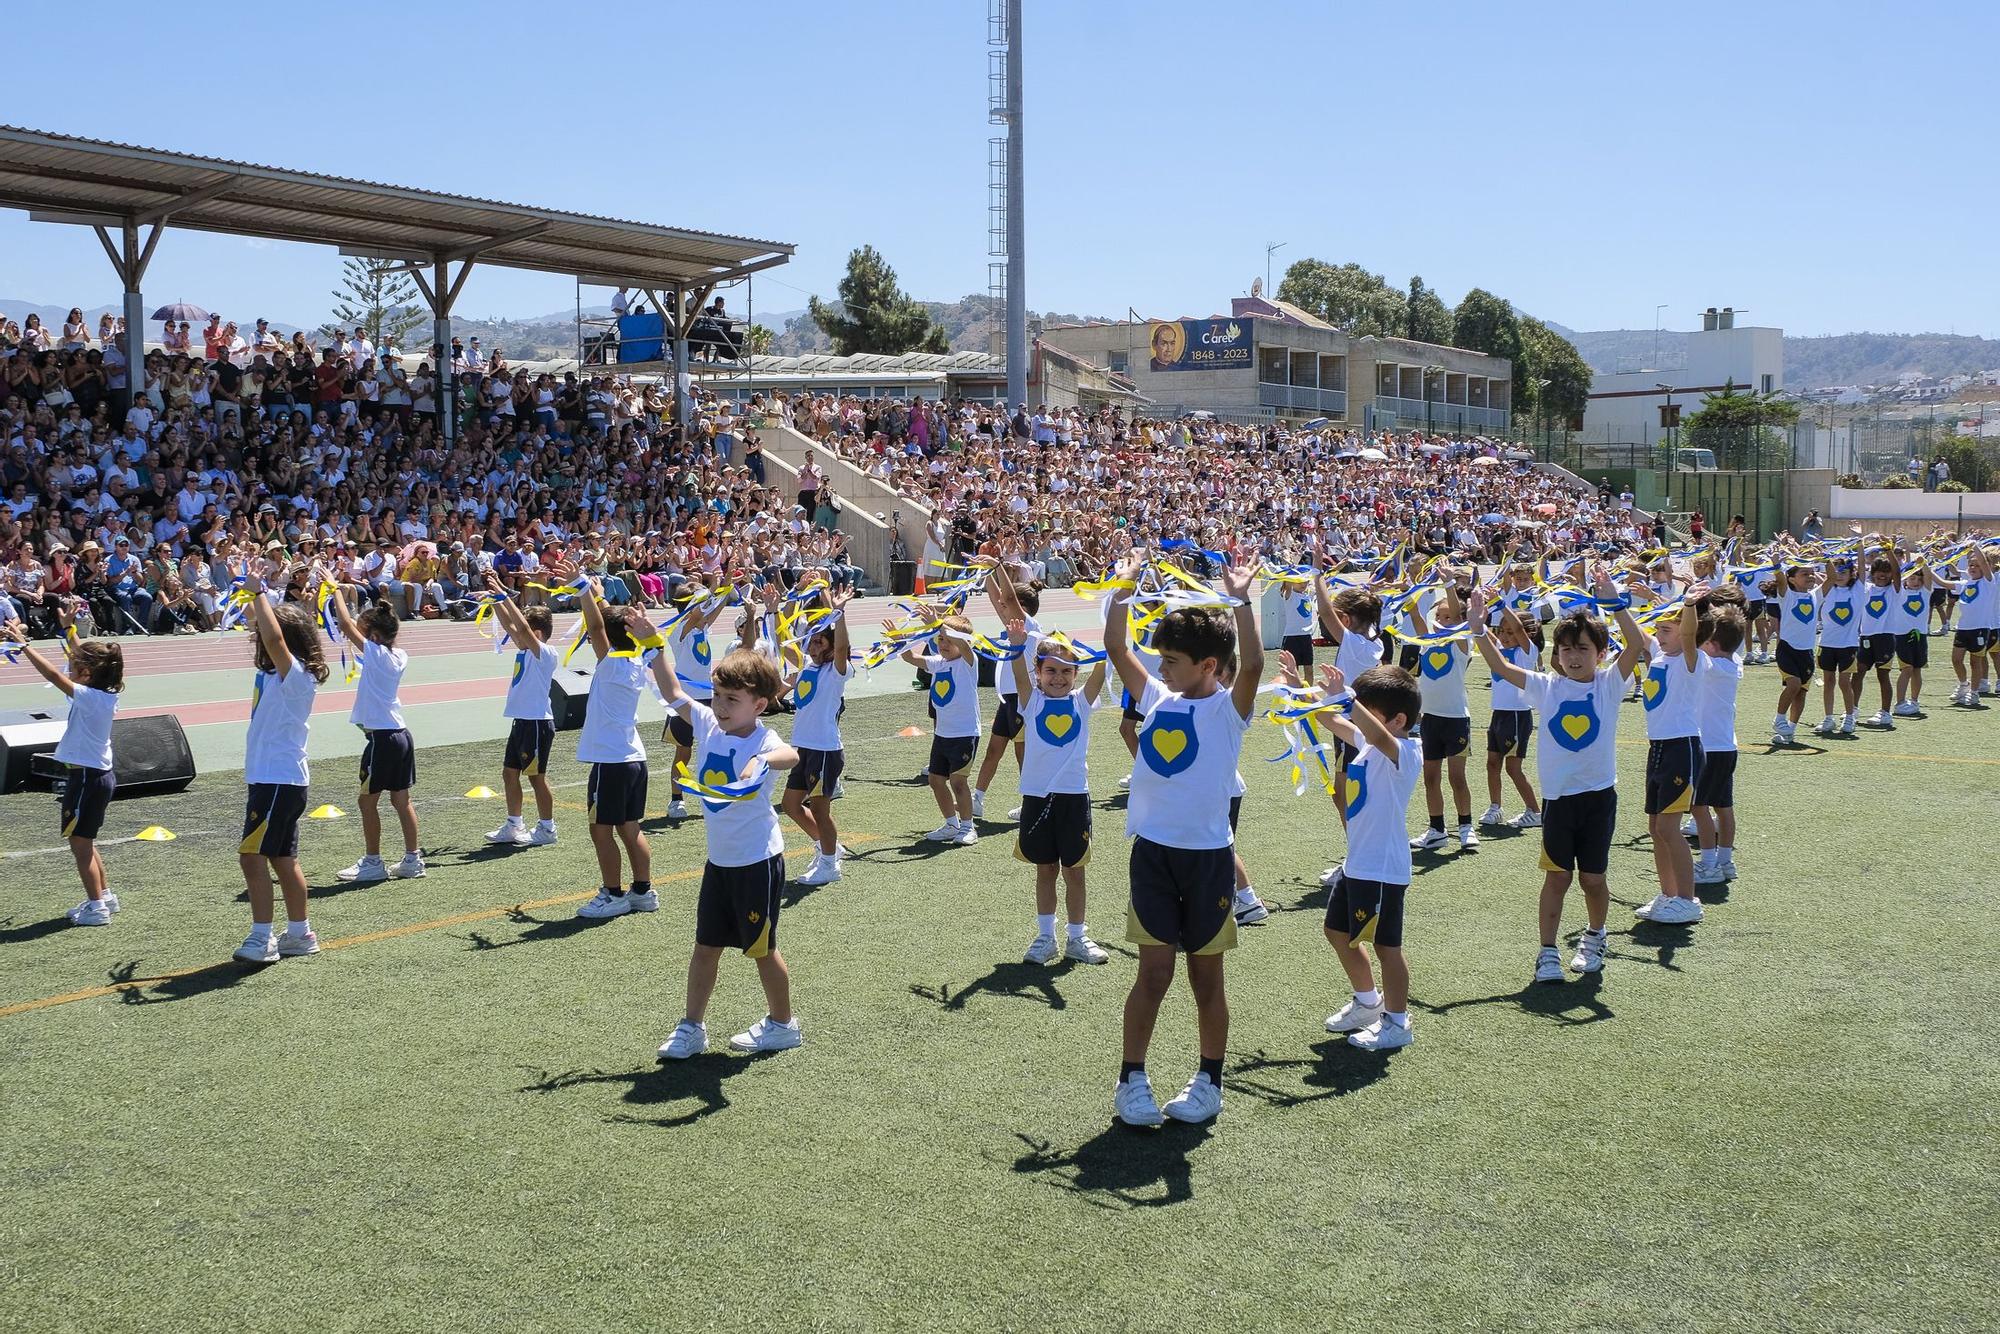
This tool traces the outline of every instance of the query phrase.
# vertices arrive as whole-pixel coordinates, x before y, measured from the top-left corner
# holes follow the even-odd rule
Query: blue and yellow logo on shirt
[[[1815,605],[1813,599],[1809,597],[1802,597],[1794,604],[1793,613],[1795,618],[1802,623],[1810,623],[1815,615]]]
[[[1866,604],[1866,609],[1871,619],[1880,619],[1886,612],[1888,604],[1885,596],[1878,594],[1869,599]]]
[[[712,789],[724,788],[735,781],[737,774],[733,754],[726,751],[719,754],[711,752],[702,762],[699,775],[702,784]],[[724,811],[732,803],[714,800],[704,797],[701,802],[706,810],[712,813]]]
[[[1310,619],[1312,615],[1312,611],[1309,601],[1305,596],[1301,596],[1297,603],[1297,613],[1301,618]]]
[[[954,676],[947,671],[933,676],[931,687],[932,702],[939,707],[944,707],[954,698],[957,688]]]
[[[1644,706],[1648,712],[1655,710],[1665,701],[1668,693],[1668,668],[1665,661],[1651,666],[1641,684],[1641,694]]]
[[[1980,596],[1982,585],[1981,581],[1972,581],[1967,583],[1961,595],[1961,602],[1968,606],[1976,602]]]
[[[1549,717],[1548,728],[1552,743],[1572,752],[1581,752],[1596,740],[1601,730],[1601,724],[1592,697],[1563,702]]]
[[[260,672],[256,674],[253,680],[253,688],[251,706],[251,712],[254,717],[260,704],[264,689],[265,674]]]
[[[1829,608],[1829,616],[1836,624],[1845,625],[1851,618],[1853,614],[1853,608],[1851,603],[1838,603]]]
[[[525,669],[526,655],[525,651],[517,651],[514,661],[513,669],[510,679],[510,685],[517,683],[521,679]]]
[[[705,666],[710,665],[712,658],[712,646],[704,630],[698,631],[692,639],[692,651],[694,659],[699,663]]]
[[[1350,821],[1357,817],[1365,805],[1367,798],[1366,765],[1357,760],[1348,762],[1344,770],[1348,794],[1344,810],[1345,817]]]
[[[1431,647],[1425,651],[1420,661],[1420,668],[1422,675],[1433,680],[1440,679],[1449,674],[1453,666],[1455,655],[1454,649],[1449,645]]]
[[[1926,609],[1926,602],[1923,594],[1917,593],[1904,597],[1904,610],[1908,615],[1915,616],[1923,614]]]
[[[821,668],[813,667],[802,672],[795,686],[795,704],[802,707],[810,701],[816,690]]]
[[[1142,733],[1139,740],[1139,755],[1147,766],[1162,777],[1172,777],[1187,770],[1194,763],[1199,751],[1199,742],[1194,723],[1194,711],[1190,709],[1175,712],[1162,709],[1156,711],[1151,722]]]
[[[1073,743],[1082,731],[1073,699],[1048,699],[1036,719],[1037,734],[1051,746],[1061,747]]]

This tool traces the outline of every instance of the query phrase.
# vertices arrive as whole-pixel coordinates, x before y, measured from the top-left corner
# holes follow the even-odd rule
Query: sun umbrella
[[[1558,511],[1558,507],[1552,503],[1543,503],[1535,506],[1534,509],[1536,513],[1546,516],[1554,516]]]
[[[1359,451],[1358,456],[1364,460],[1377,461],[1386,461],[1387,455],[1380,449],[1369,447]]]
[[[192,323],[206,321],[211,313],[198,306],[182,302],[176,302],[164,306],[154,312],[149,318],[154,321],[188,322]]]
[[[1499,466],[1501,461],[1498,458],[1489,456],[1483,456],[1472,460],[1472,466],[1489,467]]]
[[[1489,512],[1480,516],[1479,522],[1489,524],[1498,524],[1506,522],[1505,516],[1497,512]]]

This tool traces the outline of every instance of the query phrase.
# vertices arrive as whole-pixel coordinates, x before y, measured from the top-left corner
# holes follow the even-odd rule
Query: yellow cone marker
[[[922,735],[921,730],[914,726],[909,726],[900,730],[897,735],[902,738],[914,738]]]
[[[465,793],[467,799],[483,800],[495,798],[498,794],[488,786],[480,785]]]
[[[134,836],[137,840],[159,842],[172,841],[177,837],[173,832],[158,825],[145,828]]]
[[[325,804],[309,812],[308,818],[324,820],[342,818],[345,813],[330,804]]]

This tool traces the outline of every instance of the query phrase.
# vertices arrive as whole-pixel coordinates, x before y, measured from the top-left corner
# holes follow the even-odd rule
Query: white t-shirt
[[[1818,619],[1816,591],[1795,592],[1782,584],[1779,590],[1779,638],[1782,645],[1810,652],[1815,647]]]
[[[258,672],[253,686],[252,709],[245,740],[245,782],[305,786],[310,783],[307,750],[310,717],[318,683],[296,660],[288,673],[281,677],[275,672]]]
[[[1472,649],[1467,641],[1459,640],[1444,644],[1428,646],[1420,650],[1416,673],[1424,715],[1445,718],[1469,718],[1465,676]]]
[[[1032,687],[1023,713],[1025,742],[1019,789],[1023,796],[1045,796],[1055,793],[1088,793],[1087,752],[1093,704],[1078,687],[1063,697],[1048,697],[1037,687]]]
[[[1711,656],[1704,653],[1709,665],[1700,682],[1699,693],[1700,735],[1704,752],[1711,754],[1736,751],[1735,723],[1738,689],[1742,676],[1742,665],[1732,656]]]
[[[1343,865],[1345,874],[1353,878],[1407,886],[1414,877],[1406,824],[1407,807],[1421,775],[1423,761],[1421,742],[1407,736],[1400,741],[1400,758],[1395,761],[1371,745],[1365,745],[1346,765],[1347,852]]]
[[[1697,650],[1694,666],[1690,669],[1683,654],[1665,654],[1656,648],[1639,684],[1649,740],[1664,740],[1696,736],[1700,733],[1699,710],[1703,679],[1710,668],[1711,658]]]
[[[1870,636],[1896,633],[1901,618],[1896,607],[1898,592],[1892,585],[1878,585],[1871,582],[1860,586],[1860,621],[1862,634]]]
[[[706,701],[712,698],[711,674],[713,662],[713,644],[704,628],[697,628],[691,620],[684,620],[674,628],[672,639],[673,658],[681,689],[693,699]]]
[[[1931,590],[1927,588],[1905,587],[1899,595],[1898,615],[1894,626],[1899,633],[1924,632],[1928,628]]]
[[[110,770],[113,766],[112,729],[119,698],[116,694],[77,684],[71,697],[66,728],[54,754],[57,763],[99,770]]]
[[[1364,672],[1381,664],[1382,645],[1378,639],[1354,630],[1345,630],[1335,652],[1335,664],[1350,687],[1349,693],[1342,695],[1341,699],[1351,698],[1351,684]]]
[[[1310,585],[1283,584],[1286,600],[1285,637],[1313,637],[1317,630],[1317,615],[1314,605],[1314,594]]]
[[[1128,798],[1127,834],[1166,846],[1193,849],[1228,847],[1235,841],[1228,820],[1230,798],[1236,794],[1237,766],[1249,722],[1237,711],[1231,691],[1219,688],[1209,696],[1194,700],[1171,692],[1156,678],[1150,677],[1134,708],[1144,715]]]
[[[1032,617],[1026,617],[1024,621],[1026,633],[1022,654],[1032,680],[1035,673],[1036,656],[1042,636],[1038,622]],[[1010,662],[996,663],[995,685],[998,696],[1001,700],[1014,699],[1017,693]]]
[[[835,752],[843,748],[838,719],[845,691],[852,675],[851,665],[845,672],[832,663],[822,666],[808,662],[800,673],[794,689],[795,714],[791,740],[795,747]]]
[[[552,645],[544,641],[533,652],[525,648],[517,649],[503,712],[505,718],[538,721],[552,719],[551,692],[552,676],[560,665],[561,655]]]
[[[372,640],[364,643],[360,651],[360,671],[349,721],[365,730],[399,730],[405,727],[399,699],[400,683],[408,663],[408,655],[400,649],[388,648]]]
[[[1601,667],[1591,682],[1578,682],[1553,672],[1529,673],[1522,688],[1531,708],[1540,715],[1544,744],[1537,749],[1537,777],[1545,800],[1616,787],[1615,733],[1626,684],[1614,666]]]
[[[606,656],[591,672],[585,719],[578,746],[578,761],[585,763],[617,763],[646,760],[646,754],[636,723],[636,712],[649,670],[637,656]]]
[[[1861,634],[1861,588],[1857,583],[1842,587],[1831,585],[1821,589],[1819,634],[1821,645],[1828,648],[1849,648],[1858,646]]]
[[[1959,583],[1959,628],[1963,630],[2000,628],[2000,576],[1990,576],[1983,580],[1966,580]]]
[[[783,851],[783,835],[770,797],[775,772],[765,769],[757,795],[740,801],[719,801],[703,798],[709,863],[719,866],[742,866],[760,863]],[[774,732],[760,722],[745,736],[733,736],[721,729],[706,704],[683,697],[677,707],[694,731],[692,772],[707,786],[720,787],[734,784],[766,750],[784,745]]]
[[[1491,706],[1494,711],[1521,711],[1530,709],[1525,692],[1496,673],[1492,676]],[[1532,645],[1518,647],[1502,649],[1501,654],[1505,661],[1525,672],[1535,671],[1536,652]]]
[[[922,667],[932,676],[929,698],[936,711],[935,736],[942,738],[977,738],[982,735],[978,698],[978,677],[976,663],[970,658],[945,659],[941,656],[926,656],[920,659]]]

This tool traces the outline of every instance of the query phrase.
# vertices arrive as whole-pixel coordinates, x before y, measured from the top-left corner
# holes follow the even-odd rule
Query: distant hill
[[[1893,382],[1899,373],[1914,371],[1937,377],[2000,368],[2000,340],[1933,333],[1913,334],[1854,333],[1816,337],[1786,337],[1783,342],[1786,387],[1797,390],[1839,385],[1861,385]],[[1574,331],[1551,323],[1551,327],[1569,339],[1596,372],[1611,373],[1651,367],[1670,368],[1685,365],[1688,332],[1662,331],[1657,334],[1658,354],[1655,358],[1655,330]]]
[[[974,292],[953,303],[923,302],[933,321],[944,328],[953,351],[995,351],[997,339],[1004,335],[1004,308],[989,295]],[[779,330],[772,349],[779,355],[802,355],[831,352],[831,342],[813,321],[808,311],[794,313]],[[1028,311],[1028,324],[1066,324],[1102,321],[1110,317]],[[776,328],[767,317],[760,313],[757,322]]]

